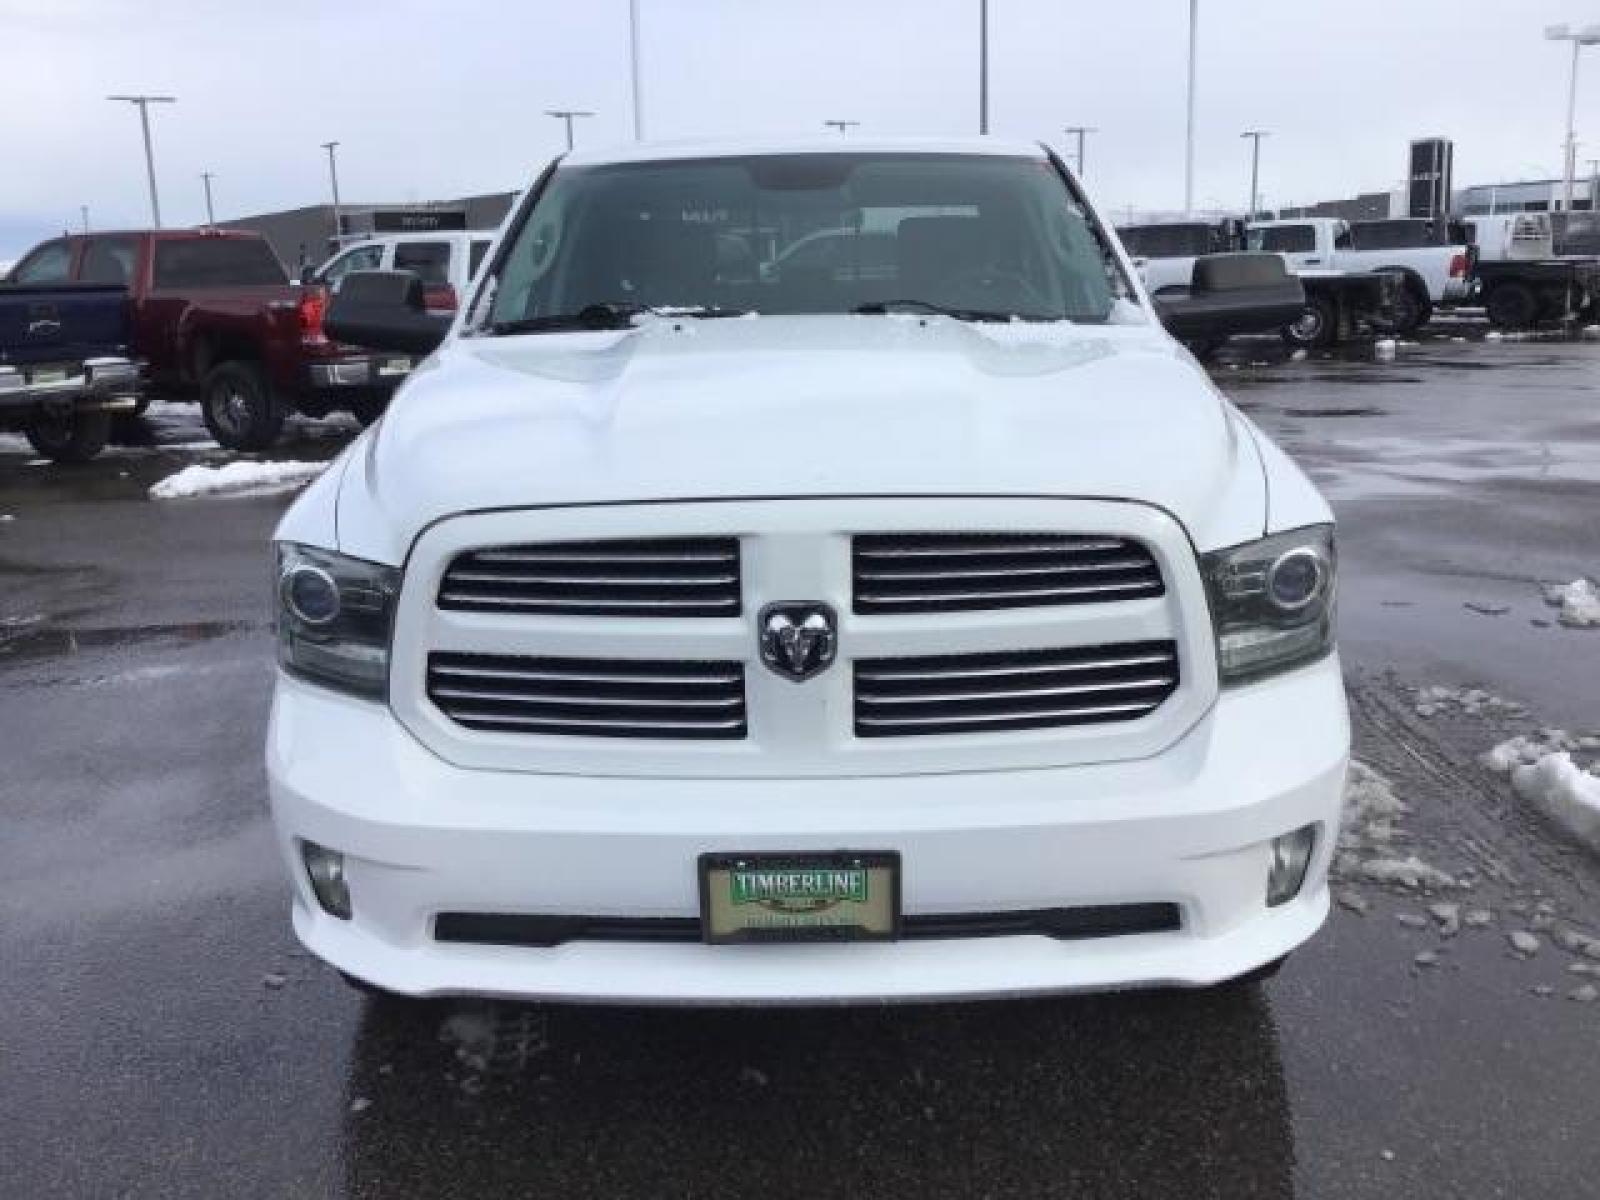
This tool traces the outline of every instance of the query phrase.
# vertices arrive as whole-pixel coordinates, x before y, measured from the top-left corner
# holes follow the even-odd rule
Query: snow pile
[[[1523,705],[1503,698],[1480,688],[1456,688],[1435,685],[1417,688],[1415,711],[1420,717],[1432,717],[1443,712],[1458,711],[1468,716],[1489,715],[1520,715],[1526,711]]]
[[[1413,890],[1441,890],[1458,886],[1457,879],[1420,859],[1415,853],[1402,853],[1394,844],[1407,839],[1398,823],[1411,809],[1396,795],[1390,782],[1380,773],[1360,761],[1351,762],[1344,797],[1343,825],[1333,871],[1338,878],[1398,886]]]
[[[1531,765],[1518,766],[1512,772],[1512,785],[1518,796],[1556,825],[1587,846],[1600,853],[1600,778],[1578,767],[1566,751],[1544,755]]]
[[[1592,580],[1581,578],[1568,584],[1544,585],[1543,589],[1544,599],[1547,604],[1560,610],[1557,619],[1560,624],[1571,627],[1600,627],[1600,590]]]
[[[1580,750],[1600,750],[1600,735],[1574,735],[1558,728],[1544,728],[1532,734],[1519,735],[1500,743],[1479,757],[1480,764],[1503,775],[1518,766],[1532,764],[1549,755]]]
[[[211,494],[234,494],[275,490],[303,485],[318,476],[330,465],[325,462],[257,462],[235,461],[216,468],[199,465],[191,465],[151,486],[148,493],[152,499],[175,499]]]

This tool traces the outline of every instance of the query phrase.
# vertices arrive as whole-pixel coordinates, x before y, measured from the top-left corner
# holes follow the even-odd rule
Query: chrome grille
[[[855,661],[855,733],[861,738],[1024,730],[1133,720],[1153,712],[1176,688],[1180,677],[1175,643],[1168,640],[1071,648],[941,656],[868,659]]]
[[[859,614],[942,612],[1105,602],[1159,596],[1165,592],[1161,572],[1149,551],[1137,541],[1112,536],[982,533],[858,534],[853,542],[854,611]]]
[[[441,582],[437,603],[441,609],[522,614],[653,617],[707,617],[740,615],[740,543],[731,536],[548,543],[493,547],[462,553],[451,562]]]
[[[743,668],[740,662],[617,660],[436,653],[428,661],[427,695],[448,718],[469,729],[526,734],[671,739],[740,739],[747,731]]]

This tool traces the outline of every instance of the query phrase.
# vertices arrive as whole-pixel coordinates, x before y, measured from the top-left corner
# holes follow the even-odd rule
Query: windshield
[[[885,311],[897,304],[964,315],[1104,321],[1117,297],[1132,297],[1108,250],[1054,168],[1044,159],[996,156],[821,154],[634,163],[559,170],[517,232],[500,269],[488,325],[495,331],[593,308],[803,314]]]

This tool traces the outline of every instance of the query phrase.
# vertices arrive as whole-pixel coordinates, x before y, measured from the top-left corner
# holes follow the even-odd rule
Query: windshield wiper
[[[630,301],[605,301],[590,304],[573,313],[541,315],[491,323],[485,331],[491,335],[510,335],[522,333],[630,329],[639,316],[654,316],[663,318],[688,317],[703,319],[742,316],[745,310],[696,305],[680,306],[653,306]]]
[[[885,315],[893,311],[907,309],[947,316],[959,320],[976,322],[1053,321],[1061,318],[1036,314],[948,306],[920,299],[906,298],[863,303],[853,308],[851,312],[858,315]]]

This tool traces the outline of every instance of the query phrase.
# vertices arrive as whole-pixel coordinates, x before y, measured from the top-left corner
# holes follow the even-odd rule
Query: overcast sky
[[[163,215],[170,226],[204,220],[201,171],[214,172],[218,219],[319,202],[329,193],[322,141],[338,139],[341,189],[346,202],[424,200],[519,187],[563,145],[560,124],[541,114],[551,106],[597,110],[577,134],[584,144],[631,138],[626,0],[0,0],[0,260],[77,221],[80,203],[98,227],[149,223],[136,111],[104,99],[109,93],[173,93],[180,102],[152,110]],[[1196,203],[1242,208],[1248,188],[1247,126],[1265,127],[1261,189],[1269,206],[1394,187],[1405,173],[1408,140],[1437,133],[1456,139],[1456,185],[1560,173],[1569,49],[1542,40],[1546,23],[1600,21],[1596,0],[1201,0]],[[975,132],[977,0],[642,0],[645,131],[651,137],[815,131],[826,118],[852,118],[874,133]],[[1103,208],[1171,209],[1181,206],[1187,0],[991,0],[992,132],[1064,143],[1065,124],[1099,126],[1088,145],[1087,181]],[[1579,159],[1600,154],[1600,48],[1587,53],[1591,84],[1578,98]]]

